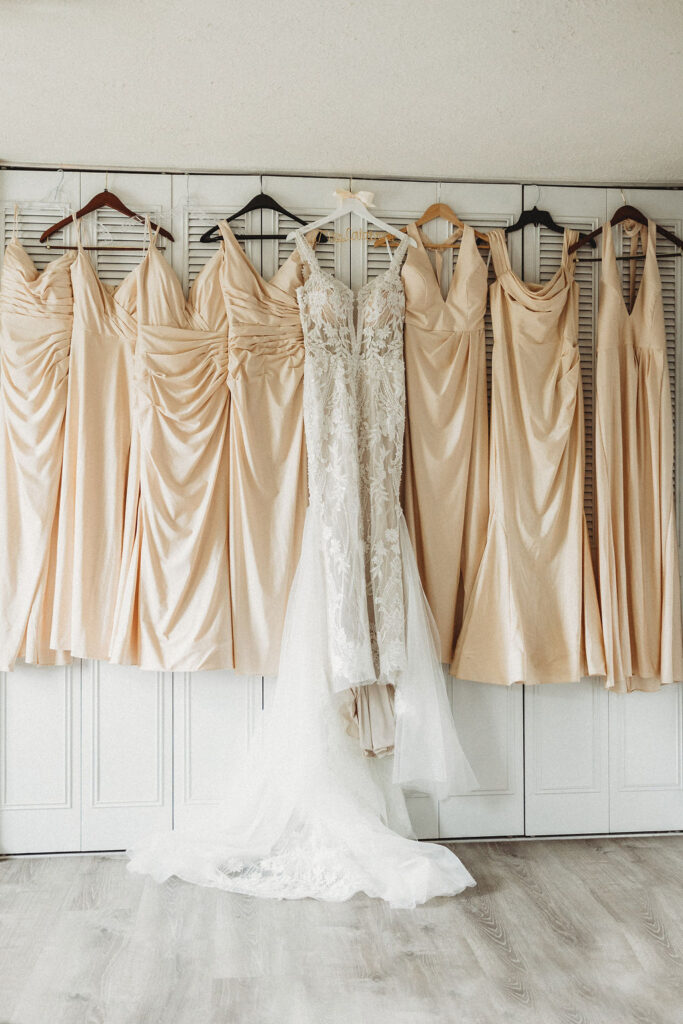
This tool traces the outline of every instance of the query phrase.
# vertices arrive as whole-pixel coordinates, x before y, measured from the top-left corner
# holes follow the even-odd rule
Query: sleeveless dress
[[[441,661],[450,665],[461,626],[463,609],[469,598],[486,540],[488,513],[488,425],[485,327],[484,322],[487,300],[487,268],[479,253],[473,228],[465,224],[448,294],[444,300],[418,225],[412,224],[405,230],[418,242],[417,248],[409,247],[402,271],[406,300],[404,336],[407,407],[403,506],[424,589],[438,628]],[[448,241],[457,240],[459,230]]]
[[[578,286],[574,279],[575,258],[567,250],[579,233],[565,230],[562,263],[556,274],[545,284],[525,284],[511,270],[504,232],[497,228],[488,234],[497,278],[490,290],[494,334],[491,421],[490,511],[486,544],[451,667],[452,674],[463,679],[504,684],[566,682],[605,672],[602,633],[584,510],[584,430],[578,338]]]
[[[137,274],[137,333],[134,373],[134,424],[124,532],[123,555],[110,658],[113,662],[134,664],[148,670],[191,670],[233,668],[228,551],[228,416],[229,411],[227,318],[220,279],[222,253],[217,251],[193,283],[187,302],[176,274],[156,247],[156,235],[151,238],[148,252]]]
[[[68,251],[39,273],[17,237],[16,232],[6,248],[0,292],[0,492],[2,496],[0,507],[0,672],[11,669],[19,657],[34,664],[62,664],[70,660],[68,649],[52,650],[50,644],[56,568],[57,532],[72,325],[72,295],[70,269],[75,254]]]
[[[397,684],[397,719],[401,722],[403,666],[406,662],[394,641],[396,628],[404,624],[406,647],[427,620],[415,562],[405,589],[410,602],[401,624],[396,614],[396,573],[409,562],[409,542],[397,499],[401,444],[396,455],[401,407],[402,290],[397,257],[388,271],[361,289],[357,302],[358,328],[354,324],[355,297],[349,288],[321,270],[307,240],[299,233],[296,242],[311,271],[298,293],[305,341],[304,414],[308,455],[310,502],[306,515],[301,554],[287,608],[278,679],[272,704],[266,710],[263,732],[255,736],[245,770],[229,780],[228,794],[218,811],[208,808],[204,824],[191,832],[154,834],[131,849],[129,869],[149,874],[160,882],[174,874],[188,881],[258,896],[344,900],[361,891],[399,907],[412,907],[435,896],[457,893],[475,881],[447,847],[409,840],[410,825],[401,788],[392,782],[391,758],[365,757],[344,724],[350,688],[375,679],[375,659]],[[440,749],[444,733],[457,744],[435,645],[432,651],[447,715],[432,736],[426,727],[421,736],[421,750],[398,766],[398,774],[407,776],[410,770],[441,780],[453,769],[449,754]],[[371,455],[374,467],[391,467],[391,478],[371,479],[375,494],[362,504],[358,450],[360,436],[363,463]],[[432,706],[436,701],[425,681],[432,667],[421,663],[413,683],[422,704]],[[389,422],[359,429],[359,401],[365,416],[373,416],[370,391],[380,391],[375,413],[389,416]],[[426,722],[408,684],[404,704]],[[366,571],[366,551],[373,551],[377,562]],[[378,521],[368,534],[367,524],[374,511]],[[387,357],[386,372],[379,365],[383,349]],[[397,730],[397,751],[405,745]]]
[[[63,470],[58,526],[56,586],[51,642],[55,649],[68,649],[79,658],[107,659],[109,655],[115,606],[121,566],[127,479],[131,447],[133,367],[136,336],[136,269],[114,289],[100,281],[81,243],[79,221],[75,222],[79,249],[71,266],[73,313]]]
[[[600,596],[607,665],[607,686],[619,692],[657,689],[663,684],[683,680],[680,579],[673,485],[674,438],[663,304],[656,250],[656,224],[641,225],[627,221],[623,226],[634,256],[640,241],[645,258],[641,283],[635,297],[635,261],[630,261],[630,313],[625,304],[614,252],[611,224],[604,224],[596,362],[596,506]]]
[[[225,255],[221,265],[221,279],[229,326],[228,386],[230,391],[229,436],[229,556],[235,669],[243,674],[276,675],[287,600],[299,556],[307,501],[306,460],[303,423],[303,386],[304,346],[296,294],[303,281],[302,261],[296,248],[270,281],[265,281],[252,266],[226,222],[218,223],[223,237]]]

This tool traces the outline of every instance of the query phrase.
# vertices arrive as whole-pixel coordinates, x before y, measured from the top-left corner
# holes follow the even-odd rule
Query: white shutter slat
[[[94,222],[95,245],[103,247],[92,251],[90,255],[94,260],[98,276],[106,284],[117,285],[140,264],[147,241],[147,233],[145,224],[107,208],[96,211]],[[158,224],[160,216],[160,207],[149,209],[150,218]],[[110,247],[131,247],[132,251],[119,252],[109,251]],[[163,250],[169,244],[162,237],[157,244]],[[84,234],[83,244],[89,244]]]
[[[226,216],[226,208],[189,207],[186,211],[186,231],[185,280],[188,287],[192,284],[202,269],[215,253],[219,250],[221,242],[220,237],[216,242],[209,244],[200,242],[202,234]],[[230,222],[230,228],[237,235],[247,232],[246,221],[246,215],[242,216]],[[240,242],[241,249],[245,250],[245,242]],[[231,215],[228,210],[227,216]]]
[[[38,270],[42,270],[53,260],[60,256],[65,251],[58,246],[65,241],[65,229],[61,230],[51,237],[49,246],[40,242],[40,235],[49,227],[66,216],[71,212],[68,206],[56,203],[30,203],[28,204],[18,204],[18,232],[19,240],[30,256]],[[14,229],[14,203],[4,204],[3,215],[4,247],[6,247],[12,237]]]
[[[333,223],[322,229],[322,234],[326,234],[328,240],[324,242],[319,240],[315,248],[318,261],[323,270],[333,275],[335,274],[335,243],[332,236],[336,229]],[[273,233],[285,235],[302,227],[299,223],[291,218],[275,213],[275,225]],[[293,252],[296,244],[293,239],[288,240],[284,237],[276,240],[277,248],[277,264],[278,268],[284,264]],[[300,213],[296,212],[303,220],[312,222],[319,217],[320,213],[308,212]]]

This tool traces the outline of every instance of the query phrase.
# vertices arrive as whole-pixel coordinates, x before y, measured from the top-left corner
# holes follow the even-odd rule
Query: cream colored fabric
[[[574,257],[568,257],[568,246],[578,234],[565,231],[562,265],[551,280],[543,284],[525,284],[511,271],[504,232],[496,229],[489,234],[497,279],[490,289],[494,333],[490,473],[490,511],[486,545],[450,671],[459,678],[504,684],[565,682],[605,672],[603,641],[584,511],[584,431],[578,339],[578,286],[574,280]]]
[[[411,541],[416,554],[422,583],[438,628],[441,661],[450,665],[461,624],[463,607],[470,594],[485,544],[488,514],[488,424],[484,317],[487,299],[487,269],[477,249],[474,231],[468,224],[463,231],[458,256],[447,297],[443,300],[439,285],[441,261],[437,258],[436,277],[417,225],[406,228],[419,246],[409,247],[402,271],[406,300],[404,337],[407,404],[403,504]]]
[[[137,271],[129,275],[114,289],[100,281],[79,240],[79,249],[71,268],[74,312],[71,346],[62,485],[57,548],[57,580],[51,642],[53,647],[71,650],[75,657],[102,659],[108,658],[121,562],[127,478],[131,443],[131,412]]]
[[[657,689],[663,683],[683,680],[680,582],[673,486],[673,425],[661,284],[656,255],[656,225],[650,221],[647,227],[628,221],[624,226],[634,254],[640,241],[645,257],[641,284],[635,296],[635,260],[630,261],[630,314],[624,302],[609,223],[604,226],[596,364],[596,504],[601,608],[607,659],[607,685],[618,691]]]
[[[56,566],[57,514],[61,476],[72,320],[72,298],[70,268],[75,253],[67,252],[39,273],[15,236],[6,248],[0,293],[0,527],[0,672],[11,668],[18,657],[37,664],[65,663],[68,653],[49,649]]]
[[[307,501],[306,455],[303,420],[303,389],[304,345],[296,293],[304,280],[302,261],[296,248],[270,281],[264,280],[247,258],[225,220],[219,224],[224,241],[225,254],[221,274],[229,325],[230,453],[229,540],[235,668],[240,672],[275,676],[278,670],[281,639],[289,591],[299,558]]]
[[[229,409],[227,319],[220,280],[223,253],[217,253],[201,271],[186,302],[178,277],[153,243],[137,274],[137,338],[135,358],[134,428],[124,536],[124,563],[117,604],[111,655],[113,661],[137,664],[146,669],[186,670],[231,668],[233,660],[228,561],[228,415]]]

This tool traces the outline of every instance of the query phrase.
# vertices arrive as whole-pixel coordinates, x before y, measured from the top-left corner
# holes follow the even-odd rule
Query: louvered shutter
[[[318,241],[315,248],[318,262],[323,269],[334,276],[336,272],[335,257],[335,243],[332,237],[334,225],[330,224],[326,242]],[[282,266],[292,253],[296,244],[294,240],[283,238],[277,240],[277,263],[278,267]],[[275,222],[276,226],[273,233],[286,234],[301,227],[297,222],[287,217],[275,213]],[[312,222],[321,215],[305,212],[300,214],[303,220]]]
[[[590,540],[594,544],[594,385],[595,369],[594,342],[597,319],[598,274],[597,270],[598,264],[586,261],[592,257],[580,258],[587,251],[581,249],[574,276],[579,285],[579,345],[582,379],[585,431],[585,467],[584,504]],[[537,235],[539,279],[542,283],[549,280],[560,267],[563,245],[563,236],[544,227],[536,228]],[[596,225],[592,220],[563,217],[561,222],[566,226],[584,232],[592,230]]]
[[[145,224],[107,208],[103,208],[83,221],[83,225],[90,229],[89,221],[93,221],[94,244],[103,247],[91,251],[89,255],[93,258],[98,276],[103,283],[115,286],[138,267],[148,243],[147,232]],[[152,221],[159,223],[161,216],[161,209],[157,206],[147,210]],[[160,236],[157,243],[160,250],[164,251],[169,244],[167,240]],[[110,251],[112,247],[130,247],[130,251]],[[84,244],[89,244],[84,231],[83,238]]]
[[[215,243],[201,243],[200,239],[203,233],[214,225],[220,220],[230,215],[230,211],[223,208],[210,209],[197,207],[186,210],[186,244],[184,270],[184,276],[186,287],[190,286],[204,266],[219,249],[221,242],[220,236]],[[247,229],[244,215],[230,222],[230,228],[237,235],[245,233]],[[245,249],[245,243],[241,241],[241,247]],[[251,249],[247,250],[252,253]]]
[[[64,250],[59,247],[59,243],[65,241],[65,229],[61,230],[50,238],[50,247],[40,242],[40,236],[44,230],[63,218],[71,212],[68,206],[56,203],[26,203],[18,205],[18,235],[20,241],[30,256],[38,270],[42,270],[53,260],[62,254]],[[3,209],[4,249],[11,239],[14,229],[14,203],[6,203]]]

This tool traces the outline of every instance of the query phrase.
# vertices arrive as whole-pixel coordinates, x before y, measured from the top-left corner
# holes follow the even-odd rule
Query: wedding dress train
[[[399,273],[405,242],[394,255],[389,269],[360,290],[357,302],[351,290],[322,270],[302,233],[296,241],[310,271],[298,294],[305,339],[304,412],[308,451],[310,503],[306,514],[301,554],[286,612],[278,680],[261,734],[254,737],[245,771],[231,781],[221,807],[207,809],[205,822],[191,831],[151,835],[131,849],[129,868],[162,881],[174,874],[188,881],[257,896],[346,900],[359,891],[404,908],[475,885],[473,878],[449,848],[413,840],[402,787],[430,788],[442,795],[472,784],[472,775],[456,735],[439,658],[435,627],[423,591],[398,498],[405,402],[402,347],[404,296]],[[395,714],[394,757],[364,756],[357,734],[372,724],[353,717],[363,692],[368,716]]]

